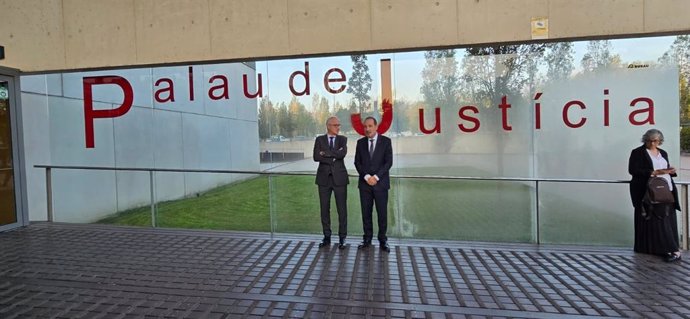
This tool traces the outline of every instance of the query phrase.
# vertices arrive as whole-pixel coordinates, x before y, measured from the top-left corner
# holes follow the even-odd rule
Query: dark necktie
[[[369,152],[370,158],[373,158],[374,148],[374,139],[370,139],[370,140]]]
[[[332,150],[334,149],[334,137],[329,137],[329,149]]]

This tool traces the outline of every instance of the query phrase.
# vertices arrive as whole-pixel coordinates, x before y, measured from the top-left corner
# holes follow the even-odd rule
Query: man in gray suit
[[[316,177],[316,183],[318,187],[320,203],[320,213],[324,237],[322,241],[319,245],[320,248],[330,246],[331,242],[330,201],[332,191],[335,195],[335,199],[338,215],[339,229],[338,227],[339,244],[338,248],[343,250],[346,246],[345,241],[347,234],[347,207],[346,203],[347,195],[347,184],[349,184],[348,173],[344,163],[344,158],[347,153],[347,137],[338,134],[340,129],[340,123],[338,118],[334,116],[329,118],[326,122],[327,134],[319,136],[315,140],[313,152],[313,158],[315,162],[319,162]]]

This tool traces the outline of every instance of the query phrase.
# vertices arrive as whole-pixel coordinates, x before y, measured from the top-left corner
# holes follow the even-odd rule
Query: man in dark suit
[[[376,118],[368,117],[364,120],[365,136],[357,141],[355,160],[355,166],[359,174],[358,185],[360,197],[364,235],[363,242],[357,247],[361,249],[370,247],[373,236],[373,223],[372,219],[373,207],[375,203],[378,219],[378,238],[381,250],[390,252],[386,234],[387,230],[387,213],[388,191],[390,187],[389,171],[392,166],[392,147],[391,140],[387,137],[377,133],[378,124]]]
[[[347,184],[349,184],[348,172],[344,164],[344,158],[347,153],[347,137],[338,135],[340,128],[340,123],[338,117],[329,117],[326,123],[327,134],[319,136],[315,140],[313,152],[313,158],[315,162],[319,162],[316,177],[316,183],[318,186],[320,205],[320,213],[324,237],[322,241],[319,245],[320,248],[330,246],[331,242],[330,201],[331,193],[335,193],[335,198],[338,216],[339,230],[338,228],[339,244],[339,249],[345,249],[345,241],[347,234],[347,208],[346,204],[347,194]]]

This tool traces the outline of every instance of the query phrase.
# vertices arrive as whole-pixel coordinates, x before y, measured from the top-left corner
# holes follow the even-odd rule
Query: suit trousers
[[[381,190],[376,190],[372,187],[368,185],[359,189],[362,212],[362,218],[364,234],[363,239],[366,242],[370,242],[373,237],[373,222],[372,217],[374,204],[376,206],[378,225],[378,233],[377,237],[380,243],[384,243],[387,242],[387,213],[388,191],[387,189]]]
[[[320,209],[321,220],[324,237],[329,238],[331,237],[331,222],[330,213],[331,193],[335,194],[336,207],[338,215],[338,235],[340,239],[345,239],[347,235],[347,208],[346,204],[347,194],[347,185],[338,186],[334,185],[333,176],[329,174],[328,183],[326,186],[321,185],[317,186],[319,191]]]

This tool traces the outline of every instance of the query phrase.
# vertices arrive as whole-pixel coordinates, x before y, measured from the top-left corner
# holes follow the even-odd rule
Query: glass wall
[[[317,164],[312,157],[315,137],[326,132],[326,118],[336,115],[342,124],[340,133],[348,138],[346,166],[351,175],[348,189],[349,235],[361,236],[361,213],[354,158],[357,140],[362,137],[361,120],[370,115],[379,120],[380,133],[391,138],[393,145],[393,178],[389,199],[389,235],[396,238],[627,245],[632,241],[632,209],[627,196],[627,184],[596,184],[552,179],[628,180],[627,161],[631,150],[640,145],[640,137],[649,128],[661,129],[667,137],[663,147],[669,152],[671,164],[680,168],[680,180],[687,175],[684,150],[690,149],[690,134],[682,128],[689,120],[688,77],[689,36],[547,43],[265,61],[248,64],[238,63],[27,76],[21,79],[26,120],[37,128],[23,134],[36,138],[41,147],[25,151],[29,165],[38,164],[181,169],[177,172],[156,172],[153,185],[156,216],[150,217],[150,185],[148,172],[69,170],[54,174],[55,217],[59,221],[152,225],[167,227],[223,229],[321,234],[318,195],[314,179]],[[42,170],[32,169],[28,174],[31,219],[40,220],[45,209],[45,183]],[[332,222],[337,227],[337,215],[332,208]],[[143,216],[128,219],[134,210]]]

